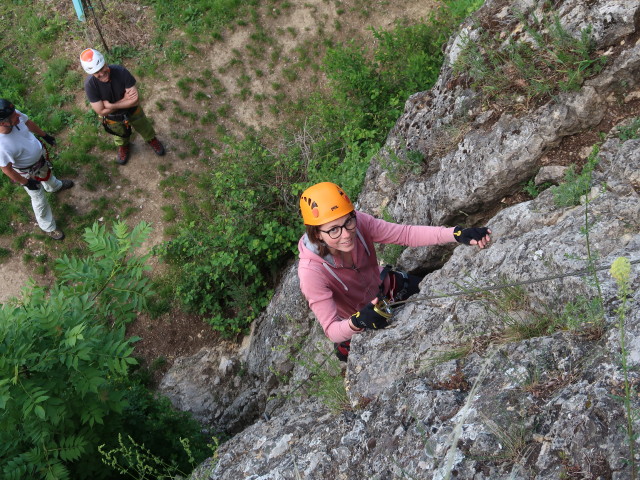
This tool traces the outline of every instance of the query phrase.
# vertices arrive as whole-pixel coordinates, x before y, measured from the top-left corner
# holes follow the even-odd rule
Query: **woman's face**
[[[319,237],[327,246],[331,251],[349,252],[353,250],[355,244],[356,228],[356,218],[353,212],[319,226]],[[341,230],[337,236],[337,230]]]

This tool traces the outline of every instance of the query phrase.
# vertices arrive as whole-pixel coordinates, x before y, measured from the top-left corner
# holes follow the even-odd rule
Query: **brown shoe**
[[[64,233],[61,230],[57,229],[46,233],[51,238],[55,240],[63,240],[65,237]]]
[[[156,155],[161,156],[165,154],[165,150],[164,147],[160,141],[155,137],[154,138],[147,142],[152,148],[154,151]]]
[[[73,181],[68,179],[63,179],[65,180],[60,180],[62,181],[62,185],[56,192],[72,188],[74,186],[74,182]]]
[[[129,145],[119,146],[117,155],[116,162],[121,165],[125,165],[128,161],[129,157],[130,149]]]

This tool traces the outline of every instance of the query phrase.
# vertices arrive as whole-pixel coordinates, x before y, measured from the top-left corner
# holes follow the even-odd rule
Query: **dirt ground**
[[[268,108],[261,108],[257,101],[239,99],[240,87],[237,80],[237,72],[227,68],[238,51],[244,51],[253,27],[249,24],[233,26],[223,34],[224,39],[189,55],[179,67],[163,66],[162,79],[146,77],[139,82],[143,106],[148,116],[153,119],[158,137],[165,145],[167,154],[160,158],[138,137],[134,137],[130,161],[126,166],[115,166],[115,152],[97,153],[110,169],[110,180],[107,187],[92,191],[85,188],[86,182],[82,172],[73,180],[77,183],[73,189],[60,193],[58,201],[74,205],[78,214],[88,213],[95,199],[105,196],[112,202],[135,207],[135,212],[127,217],[127,223],[132,226],[143,220],[153,225],[152,233],[143,248],[147,250],[165,240],[162,208],[173,200],[165,197],[159,185],[168,174],[201,169],[201,163],[194,157],[181,158],[177,153],[186,149],[185,140],[192,126],[175,118],[172,108],[164,108],[178,98],[182,109],[201,112],[205,108],[216,108],[225,103],[231,106],[228,118],[220,119],[231,132],[240,133],[243,126],[261,127],[274,125],[281,120]],[[390,29],[399,18],[414,21],[426,18],[438,0],[407,0],[363,2],[359,0],[332,2],[320,0],[291,0],[289,8],[275,17],[261,7],[260,24],[278,40],[268,50],[281,49],[280,57],[293,63],[298,61],[296,47],[307,42],[319,42],[319,30],[337,44],[361,37],[370,47],[375,40],[368,28]],[[156,378],[169,367],[176,357],[192,354],[204,346],[221,341],[201,318],[186,314],[177,309],[156,320],[143,315],[130,328],[130,334],[142,337],[135,352],[149,365],[157,365]],[[108,43],[141,45],[149,42],[152,34],[149,28],[152,9],[124,1],[118,3],[118,23],[108,14],[102,21],[102,33]],[[52,273],[38,274],[33,263],[25,264],[20,253],[0,263],[0,303],[19,295],[23,286],[32,278],[36,283],[47,285],[53,281]],[[226,94],[209,106],[191,96],[185,99],[177,85],[178,79],[206,69],[214,71],[226,89]],[[251,69],[266,72],[263,77],[253,76],[249,87],[254,94],[274,95],[273,82],[283,82],[283,70],[289,65],[286,61],[272,66],[267,54],[264,59],[252,59]],[[324,77],[316,72],[301,72],[296,81],[288,85],[288,98],[325,86]],[[46,254],[55,259],[58,246],[47,244],[41,239],[30,237],[23,250],[35,256]],[[87,45],[70,42],[66,46],[66,54],[73,58]],[[18,233],[38,230],[34,221],[15,226]],[[12,236],[0,236],[0,247],[12,249]],[[87,108],[83,92],[78,92],[77,103],[80,108]],[[58,137],[59,144],[64,144],[66,140],[64,131]],[[153,268],[162,268],[157,259],[151,258]],[[102,217],[101,222],[108,225],[116,219]],[[318,82],[311,83],[313,74],[321,76]],[[72,15],[61,6],[60,15]],[[121,29],[122,21],[128,22],[129,28]],[[16,195],[23,194],[16,188]],[[124,64],[131,69],[134,65]],[[216,125],[205,127],[215,129]]]

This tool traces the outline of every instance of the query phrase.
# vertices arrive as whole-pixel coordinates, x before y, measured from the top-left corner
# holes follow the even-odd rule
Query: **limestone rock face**
[[[325,341],[323,332],[311,313],[300,291],[295,266],[293,264],[287,271],[268,308],[255,322],[249,335],[239,349],[227,348],[204,348],[195,355],[178,360],[164,377],[159,388],[178,409],[191,411],[197,419],[214,431],[237,432],[283,402],[278,396],[284,378],[297,378],[305,373],[289,358],[302,349],[324,351],[331,351],[332,345]]]
[[[295,265],[291,265],[269,307],[255,323],[240,351],[218,347],[177,362],[162,382],[162,389],[178,407],[192,411],[211,428],[236,434],[218,449],[218,458],[208,460],[192,474],[192,479],[437,479],[454,478],[464,480],[594,478],[622,480],[632,478],[624,402],[625,372],[631,385],[640,382],[640,140],[619,135],[640,110],[640,3],[626,0],[567,0],[554,3],[562,27],[575,36],[590,25],[598,51],[610,57],[602,72],[586,81],[578,91],[559,94],[544,104],[506,109],[487,106],[478,93],[454,76],[451,66],[459,54],[463,37],[478,38],[477,22],[470,18],[447,46],[445,64],[435,87],[408,98],[404,112],[369,169],[359,208],[375,215],[389,214],[400,223],[489,225],[494,242],[485,250],[462,246],[406,249],[396,265],[407,270],[429,272],[421,283],[421,292],[396,311],[390,328],[355,336],[344,376],[351,408],[336,414],[307,389],[310,372],[300,359],[324,359],[332,350],[299,291]],[[533,199],[510,201],[544,167],[567,167],[561,160],[568,155],[583,162],[590,154],[599,157],[588,193],[571,206],[557,206],[558,187],[549,188]],[[474,19],[493,19],[508,34],[522,28],[514,11],[538,18],[549,3],[539,0],[487,0]],[[624,321],[620,321],[619,289],[607,271],[613,260],[622,255],[633,261]],[[415,158],[417,154],[423,159],[420,173],[389,170],[392,158]],[[591,301],[601,294],[605,312],[598,312]],[[638,396],[630,393],[630,409],[639,409]],[[624,369],[620,353],[624,347],[628,364]],[[640,421],[632,420],[633,432],[640,432]]]

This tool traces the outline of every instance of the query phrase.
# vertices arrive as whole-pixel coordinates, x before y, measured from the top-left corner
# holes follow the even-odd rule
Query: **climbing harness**
[[[101,116],[102,124],[106,132],[112,135],[118,136],[123,138],[127,138],[131,136],[132,132],[132,128],[129,120],[129,116],[135,115],[139,113],[141,108],[139,105],[133,111],[129,111],[125,113],[117,114],[110,114],[106,116]],[[109,125],[114,125],[116,124],[120,124],[124,125],[125,130],[123,134],[114,131]]]
[[[106,116],[101,117],[103,127],[107,133],[124,138],[130,137],[132,133],[132,128],[128,119],[128,114],[121,114],[119,115],[115,115]],[[125,130],[123,134],[117,132],[113,130],[109,125],[120,124],[124,125]]]
[[[385,265],[380,274],[380,283],[377,297],[379,301],[374,307],[374,311],[385,318],[390,318],[392,314],[391,306],[395,304],[397,300],[403,300],[410,292],[410,276],[405,272],[397,270],[393,270],[391,265]],[[387,296],[384,292],[384,280],[388,275],[390,279],[390,285]]]
[[[14,169],[23,174],[27,174],[27,178],[31,178],[40,182],[49,180],[51,176],[53,166],[49,159],[49,154],[48,149],[44,143],[41,140],[40,142],[44,148],[44,154],[40,158],[40,159],[30,166],[23,168],[14,167]],[[43,175],[41,174],[46,171]]]

